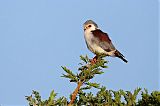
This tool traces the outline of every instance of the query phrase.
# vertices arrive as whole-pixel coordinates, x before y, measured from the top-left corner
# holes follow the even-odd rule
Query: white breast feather
[[[94,52],[92,53],[99,52],[97,53],[102,53],[106,54],[107,52],[101,48],[101,47],[96,44],[97,43],[92,42],[92,39],[94,39],[94,37],[92,33],[93,32],[88,32],[86,29],[85,34],[85,39],[89,49],[90,49],[90,51]]]

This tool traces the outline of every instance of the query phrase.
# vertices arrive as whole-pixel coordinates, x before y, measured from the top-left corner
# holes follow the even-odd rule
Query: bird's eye
[[[90,27],[91,27],[91,25],[87,26]]]

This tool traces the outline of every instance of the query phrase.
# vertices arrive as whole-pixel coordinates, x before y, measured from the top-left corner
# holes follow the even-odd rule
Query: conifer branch
[[[69,106],[71,106],[74,102],[76,98],[76,97],[80,90],[82,90],[81,87],[82,86],[84,85],[82,84],[88,85],[86,86],[90,89],[91,87],[95,87],[98,88],[99,86],[99,84],[95,83],[93,83],[87,82],[91,79],[97,74],[102,74],[103,72],[102,73],[101,68],[106,68],[106,66],[104,64],[108,62],[104,60],[103,61],[102,57],[99,57],[97,62],[95,64],[91,64],[90,61],[90,60],[86,55],[85,57],[81,56],[80,55],[80,59],[86,64],[84,66],[81,62],[82,67],[79,68],[79,71],[82,71],[78,74],[77,75],[76,77],[75,74],[71,73],[71,71],[65,67],[66,68],[62,67],[65,72],[68,74],[65,75],[64,73],[62,77],[65,77],[70,79],[70,83],[71,82],[77,82],[77,86],[73,93],[71,95],[71,99],[68,105]],[[77,79],[75,80],[73,81],[73,79]]]
[[[69,104],[68,105],[68,106],[72,106],[73,103],[76,98],[77,95],[80,89],[80,88],[83,84],[83,82],[81,81],[79,81],[76,88],[72,94],[71,96],[71,100]]]
[[[77,84],[77,86],[71,95],[71,99],[69,102],[66,97],[61,97],[57,98],[56,95],[58,94],[54,92],[54,90],[51,92],[49,98],[46,100],[41,99],[40,93],[34,90],[30,96],[26,96],[26,100],[28,101],[29,106],[73,106],[100,106],[160,106],[160,91],[153,91],[150,93],[148,93],[147,89],[144,89],[144,91],[139,88],[135,89],[133,93],[129,91],[119,90],[118,91],[108,90],[104,86],[100,86],[100,84],[94,82],[90,82],[90,79],[94,78],[95,76],[103,73],[102,69],[108,67],[104,64],[108,62],[104,60],[103,61],[102,57],[98,57],[95,64],[91,64],[91,63],[90,59],[86,56],[80,56],[80,57],[83,62],[84,63],[80,63],[81,67],[77,70],[80,70],[75,74],[69,69],[65,67],[62,67],[65,72],[66,73],[61,76],[71,80],[69,81]],[[92,88],[92,87],[96,88],[100,91],[98,91],[95,96],[92,92],[88,93],[84,92],[84,90],[87,90]],[[140,97],[139,93],[141,91],[141,99],[136,100],[139,95]]]

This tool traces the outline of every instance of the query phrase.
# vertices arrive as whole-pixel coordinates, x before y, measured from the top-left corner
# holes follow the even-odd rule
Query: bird
[[[102,54],[106,56],[117,57],[124,61],[126,63],[128,62],[123,55],[124,54],[122,54],[116,49],[111,40],[112,39],[110,39],[108,34],[99,29],[98,25],[93,21],[91,20],[87,20],[83,25],[84,32],[84,36],[87,47],[90,51],[96,55],[92,60],[91,63],[95,63],[97,60],[98,54]]]

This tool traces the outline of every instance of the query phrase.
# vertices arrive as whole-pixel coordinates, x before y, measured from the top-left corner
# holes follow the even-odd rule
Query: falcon
[[[86,43],[88,49],[96,55],[92,60],[91,63],[95,63],[99,54],[102,54],[106,56],[117,57],[121,59],[125,62],[127,63],[128,62],[125,58],[115,47],[112,43],[112,42],[107,33],[104,32],[99,29],[97,24],[95,22],[91,20],[87,20],[83,25],[84,31],[84,36]]]

